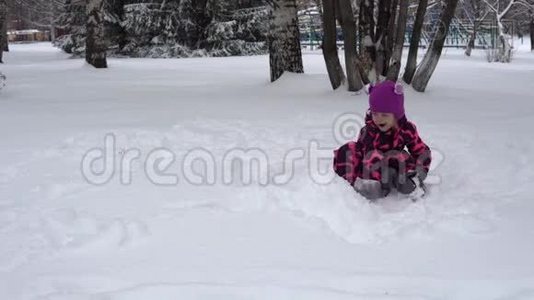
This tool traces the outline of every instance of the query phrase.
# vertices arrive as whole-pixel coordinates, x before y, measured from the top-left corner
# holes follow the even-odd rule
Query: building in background
[[[36,42],[51,41],[50,31],[43,31],[35,29],[27,29],[23,30],[12,30],[7,32],[8,36],[8,40],[10,43],[15,42]]]

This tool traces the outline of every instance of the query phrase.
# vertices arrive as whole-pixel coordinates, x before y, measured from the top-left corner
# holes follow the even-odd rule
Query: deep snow
[[[347,113],[363,114],[367,106],[366,96],[331,90],[320,52],[305,53],[305,75],[286,74],[278,83],[268,84],[268,60],[267,56],[163,60],[141,59],[110,59],[108,70],[95,70],[45,44],[12,45],[0,70],[8,76],[7,86],[0,92],[0,299],[471,299],[534,299],[534,204],[531,185],[534,179],[533,103],[534,55],[521,47],[511,64],[488,64],[481,51],[466,59],[459,50],[447,50],[426,93],[420,94],[407,87],[407,113],[436,155],[432,178],[440,181],[425,200],[415,203],[394,197],[372,204],[358,196],[341,179],[325,185],[316,183],[309,173],[310,165],[303,160],[296,164],[293,178],[286,184],[224,184],[218,174],[215,185],[198,186],[187,182],[179,172],[184,154],[203,147],[212,153],[219,173],[224,155],[233,148],[256,148],[266,152],[270,169],[280,172],[284,155],[291,149],[300,149],[308,155],[310,142],[316,142],[327,156],[340,144],[333,138],[333,125],[337,117]],[[106,185],[94,186],[85,181],[79,166],[86,151],[103,146],[106,133],[116,136],[116,156],[137,148],[143,157],[162,146],[176,154],[176,161],[169,170],[178,174],[178,185],[156,186],[144,174],[142,161],[134,163],[131,185],[122,185],[117,175]],[[328,171],[331,161],[324,160],[320,166]]]

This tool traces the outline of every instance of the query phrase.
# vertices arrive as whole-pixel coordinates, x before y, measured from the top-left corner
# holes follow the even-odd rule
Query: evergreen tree
[[[265,0],[238,0],[234,1],[212,0],[106,0],[106,7],[104,15],[107,43],[111,54],[118,53],[135,57],[171,57],[247,55],[266,53],[266,33],[268,29],[268,14]],[[80,20],[84,20],[85,14],[73,0],[66,0],[64,11],[59,20],[62,27],[66,29],[68,34],[57,44],[66,51],[79,55],[83,53],[85,46],[85,28]]]
[[[85,23],[86,19],[85,2],[84,0],[66,0],[64,6],[63,12],[59,17],[57,21],[58,27],[63,28],[66,34],[56,40],[55,44],[69,54],[82,55],[85,50],[85,36],[86,32]]]
[[[240,55],[251,55],[255,54],[266,53],[267,48],[265,42],[266,38],[265,34],[268,30],[268,10],[262,1],[251,2],[247,3],[228,2],[213,0],[209,2],[208,10],[211,21],[206,30],[206,48],[211,55],[217,56]]]

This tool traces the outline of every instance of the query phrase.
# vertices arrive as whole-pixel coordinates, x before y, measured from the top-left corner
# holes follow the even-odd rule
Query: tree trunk
[[[481,4],[482,0],[474,0],[470,1],[470,7],[468,7],[468,9],[470,8],[474,12],[473,31],[472,33],[466,47],[465,54],[467,57],[471,56],[472,51],[475,47],[478,27],[479,22],[482,22],[485,16],[482,16],[481,5],[485,4]]]
[[[421,38],[423,25],[428,3],[428,0],[420,0],[418,6],[412,32],[409,51],[408,58],[404,73],[403,79],[407,84],[411,84],[417,65],[417,59],[420,41]]]
[[[505,62],[510,62],[511,58],[511,46],[505,36],[504,28],[500,14],[496,14],[496,18],[498,35],[498,42],[500,46],[497,46],[498,53],[497,60],[504,63]]]
[[[9,52],[9,45],[7,29],[8,25],[8,20],[7,16],[5,17],[3,29],[1,35],[2,33],[2,43],[0,47],[1,47],[0,50],[1,49],[5,52]]]
[[[530,27],[530,37],[531,47],[531,51],[534,51],[534,15],[532,18],[531,16]]]
[[[360,91],[363,87],[363,81],[360,73],[362,69],[358,58],[356,38],[357,31],[351,1],[349,0],[337,0],[340,16],[340,21],[343,31],[346,69],[348,82],[348,91]]]
[[[51,13],[50,28],[50,37],[52,42],[54,42],[56,39],[56,3],[55,5],[54,1],[50,1],[49,5],[50,15]]]
[[[372,1],[360,1],[359,12],[359,17],[358,28],[360,40],[360,67],[362,70],[361,74],[366,78],[368,78],[372,81],[376,81],[379,74],[375,74],[376,66],[376,58],[377,56],[375,42],[375,31],[374,8],[374,0]],[[342,19],[339,23],[343,23]]]
[[[389,62],[392,55],[395,37],[394,33],[395,31],[397,11],[399,0],[392,0],[391,5],[390,14],[390,18],[388,22],[388,34],[385,45],[384,50],[385,58],[385,62]],[[384,76],[386,76],[388,71],[388,65],[386,65],[382,74]]]
[[[412,84],[413,88],[417,91],[424,92],[433,73],[439,61],[447,34],[448,34],[449,26],[454,15],[458,0],[448,0],[442,13],[440,18],[440,22],[438,26],[438,30],[434,37],[424,58],[420,66],[415,73]]]
[[[123,26],[118,26],[119,28],[119,35],[118,42],[119,50],[122,51],[126,45],[127,43],[127,34]],[[119,3],[116,6],[115,14],[116,13],[123,21],[124,17],[124,9],[125,1],[115,1]]]
[[[52,23],[50,26],[50,35],[51,33],[50,37],[52,42],[54,42],[56,39],[56,28],[55,23]]]
[[[322,15],[323,25],[323,39],[322,50],[328,73],[332,87],[335,91],[345,80],[345,76],[339,59],[337,45],[336,14],[335,16],[335,0],[323,0],[323,11]]]
[[[86,39],[86,61],[96,68],[107,68],[106,51],[107,49],[105,41],[103,18],[104,0],[87,0],[86,8],[87,16],[86,30],[87,34]]]
[[[7,32],[7,22],[6,24],[7,16],[7,5],[6,0],[0,0],[0,63],[3,63],[3,57],[4,47],[7,43],[7,34],[3,34]]]
[[[127,34],[124,27],[120,25],[120,22],[109,25],[105,33],[108,34],[107,40],[113,44],[118,46],[118,51],[121,52],[127,43]],[[124,21],[124,9],[125,1],[121,0],[114,0],[110,2],[108,1],[108,8],[112,14],[118,17],[120,21]],[[163,1],[159,9],[162,10],[165,8],[166,1]]]
[[[376,51],[376,55],[375,70],[377,77],[385,73],[387,69],[387,65],[386,56],[385,50],[387,46],[387,38],[389,34],[388,29],[389,21],[391,17],[391,0],[379,0],[378,7],[378,18],[376,31],[375,38],[376,38],[375,43],[377,48]]]
[[[195,48],[206,48],[205,41],[205,29],[209,24],[212,20],[208,17],[206,9],[207,0],[192,0],[193,12],[193,18],[197,26],[196,27],[197,32],[196,33],[196,41],[194,45]],[[299,51],[300,49],[300,44],[299,45]],[[288,2],[287,0],[283,2]],[[295,2],[297,1],[292,1]],[[300,38],[299,41],[300,42]]]
[[[472,35],[471,36],[466,48],[465,55],[467,56],[471,56],[472,50],[475,46],[477,29],[477,21],[475,20],[474,22]]]
[[[398,17],[397,22],[395,37],[395,44],[393,54],[392,52],[391,62],[388,68],[387,80],[397,81],[401,67],[402,53],[404,47],[405,29],[406,31],[407,16],[409,0],[400,0],[400,5]]]
[[[501,34],[499,36],[499,40],[501,44],[501,46],[499,50],[499,61],[501,62],[505,62],[507,63],[511,61],[511,48],[510,44],[501,30]]]
[[[268,44],[270,56],[270,65],[271,83],[280,78],[284,72],[304,73],[303,68],[297,12],[297,5],[295,0],[273,0],[272,5],[270,19],[270,30],[268,40]]]

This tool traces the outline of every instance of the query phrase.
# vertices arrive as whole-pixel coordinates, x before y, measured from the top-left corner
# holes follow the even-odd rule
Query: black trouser
[[[413,179],[407,176],[407,174],[400,174],[396,169],[392,168],[388,168],[382,172],[382,187],[385,191],[387,196],[392,189],[396,189],[399,193],[406,194],[411,194],[415,190],[417,186]]]

